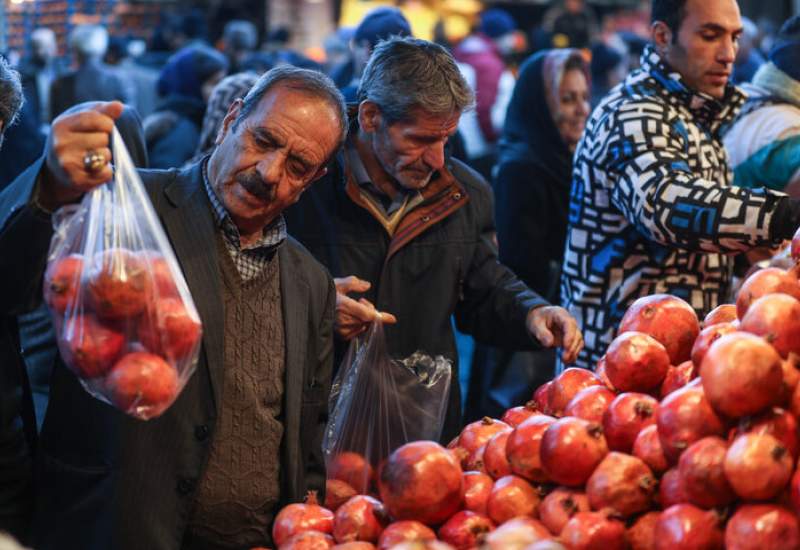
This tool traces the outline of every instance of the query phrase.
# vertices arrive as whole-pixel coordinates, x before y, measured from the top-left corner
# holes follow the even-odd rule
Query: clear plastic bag
[[[441,356],[433,357],[417,352],[403,360],[393,360],[388,356],[382,324],[376,320],[365,334],[352,341],[333,383],[330,400],[330,413],[323,444],[328,479],[346,483],[357,493],[366,494],[375,491],[376,474],[382,461],[396,448],[410,441],[421,440],[438,440],[441,434],[450,388],[452,366],[450,361]]]
[[[195,369],[199,352],[202,330],[200,319],[175,256],[118,130],[114,129],[111,139],[115,179],[85,194],[80,204],[62,208],[53,217],[54,235],[51,241],[44,281],[44,297],[53,318],[60,354],[90,394],[137,418],[145,420],[161,415],[174,401]]]

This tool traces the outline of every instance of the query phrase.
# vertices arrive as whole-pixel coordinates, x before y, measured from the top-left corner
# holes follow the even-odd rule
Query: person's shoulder
[[[454,178],[466,188],[469,193],[490,193],[490,187],[485,178],[478,172],[462,161],[451,157],[448,161],[448,168]]]
[[[326,267],[320,262],[297,240],[288,234],[285,244],[287,258],[294,264],[302,270],[303,275],[307,277],[314,288],[314,283],[318,283],[332,279]]]

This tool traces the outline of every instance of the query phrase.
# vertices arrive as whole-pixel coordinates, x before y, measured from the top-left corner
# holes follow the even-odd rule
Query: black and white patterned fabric
[[[638,297],[665,292],[685,299],[702,315],[728,298],[733,254],[756,247],[773,244],[769,234],[770,222],[781,193],[760,189],[731,188],[732,175],[720,136],[745,100],[742,92],[730,85],[723,101],[689,90],[679,74],[670,71],[651,46],[642,55],[642,69],[633,72],[603,100],[593,112],[575,154],[568,234],[561,283],[561,302],[575,316],[584,333],[586,346],[579,358],[579,366],[593,367],[607,348],[627,307]]]

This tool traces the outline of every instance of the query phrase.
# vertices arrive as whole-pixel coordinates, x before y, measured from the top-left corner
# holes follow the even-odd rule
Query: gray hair
[[[105,53],[107,49],[109,40],[108,33],[104,27],[97,25],[79,25],[70,33],[68,43],[73,52],[85,59],[87,58],[102,57]]]
[[[347,136],[348,126],[346,109],[343,96],[329,77],[320,72],[288,65],[281,65],[264,73],[253,86],[244,98],[240,112],[233,126],[234,130],[238,126],[239,122],[249,116],[269,90],[279,85],[294,90],[305,93],[327,102],[336,111],[339,122],[340,135],[339,144],[343,143]]]
[[[375,48],[363,73],[358,92],[358,102],[368,100],[376,103],[389,124],[411,119],[415,109],[421,109],[430,115],[446,115],[471,109],[474,105],[475,98],[474,93],[463,77],[450,53],[440,45],[412,37],[393,37],[379,43]]]
[[[24,102],[24,97],[19,73],[11,67],[3,57],[0,57],[0,120],[3,124],[0,134],[16,121],[19,112]]]

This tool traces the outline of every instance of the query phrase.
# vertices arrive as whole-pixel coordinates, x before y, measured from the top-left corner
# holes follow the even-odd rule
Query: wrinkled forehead
[[[396,122],[394,125],[398,127],[405,132],[409,132],[417,134],[424,134],[432,136],[445,136],[453,134],[456,130],[460,120],[461,112],[455,111],[444,114],[433,114],[421,108],[414,108],[409,112],[409,116],[404,120]]]

